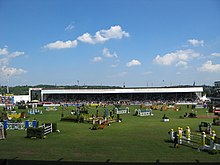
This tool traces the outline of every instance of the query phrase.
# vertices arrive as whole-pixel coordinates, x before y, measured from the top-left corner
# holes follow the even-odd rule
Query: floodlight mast
[[[9,74],[7,74],[7,92],[9,95]]]
[[[79,91],[79,80],[77,80],[78,89]]]

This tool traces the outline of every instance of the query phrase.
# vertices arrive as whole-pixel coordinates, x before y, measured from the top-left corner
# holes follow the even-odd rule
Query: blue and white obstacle
[[[34,120],[31,122],[28,120],[24,121],[26,122],[19,123],[15,123],[17,122],[13,123],[7,121],[9,120],[4,120],[3,125],[6,130],[24,130],[30,127],[36,128],[37,126],[37,122],[38,121]]]
[[[42,109],[41,111],[38,109],[30,109],[29,111],[28,109],[28,114],[31,115],[39,114],[43,114]]]

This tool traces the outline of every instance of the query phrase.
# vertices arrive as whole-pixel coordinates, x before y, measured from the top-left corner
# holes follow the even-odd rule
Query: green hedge
[[[97,123],[96,123],[92,125],[91,130],[97,130],[99,128],[99,124]]]
[[[31,127],[27,128],[27,136],[25,137],[29,138],[34,137],[39,138],[43,138],[44,134],[44,129],[42,128],[36,128]]]
[[[84,117],[83,116],[75,115],[71,115],[69,116],[63,117],[62,116],[61,121],[67,121],[78,122],[83,123],[84,121]]]
[[[73,115],[69,116],[63,117],[62,116],[61,121],[71,121],[78,122],[77,116]]]
[[[26,109],[26,105],[18,105],[18,109]]]
[[[58,130],[57,127],[57,123],[52,123],[52,132],[56,132]]]

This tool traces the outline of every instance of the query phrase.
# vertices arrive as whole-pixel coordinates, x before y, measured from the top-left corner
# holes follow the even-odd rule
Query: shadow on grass
[[[164,139],[164,142],[169,143],[174,143],[172,141],[168,139]]]
[[[134,162],[136,163],[128,162],[110,162],[110,159],[107,159],[106,162],[80,162],[66,161],[62,161],[63,158],[60,159],[56,161],[51,161],[33,160],[26,160],[4,159],[0,159],[0,165],[37,165],[81,165],[92,164],[99,165],[103,164],[108,165],[136,165],[134,164],[141,165],[155,165],[160,164],[164,165],[175,164],[183,164],[181,165],[194,164],[192,165],[197,164],[195,165],[202,164],[215,164],[215,165],[219,164],[219,162],[213,163],[209,163],[205,162],[201,163],[198,159],[195,159],[195,162],[162,162],[158,159],[155,160],[155,162]]]
[[[178,148],[181,146],[183,146],[191,148],[195,150],[198,150],[199,146],[198,144],[191,142],[193,143],[187,143],[185,140],[183,143],[178,145],[179,147]],[[175,148],[174,145],[174,142],[168,139],[164,139],[164,142],[168,143],[173,144],[172,146],[169,146],[169,148]]]

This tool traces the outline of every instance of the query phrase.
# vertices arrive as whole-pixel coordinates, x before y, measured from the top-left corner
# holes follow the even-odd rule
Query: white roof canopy
[[[141,88],[123,89],[43,89],[41,90],[41,94],[105,94],[130,93],[176,93],[195,92],[203,92],[203,87],[165,87],[163,88]]]

